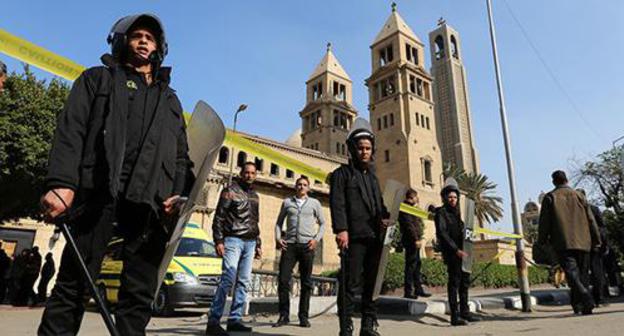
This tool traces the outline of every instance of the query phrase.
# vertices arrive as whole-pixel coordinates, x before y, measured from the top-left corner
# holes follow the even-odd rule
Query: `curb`
[[[429,314],[436,314],[441,315],[450,313],[448,304],[446,300],[437,299],[421,301],[399,297],[382,296],[376,301],[379,315],[410,316],[420,317]],[[520,295],[504,296],[490,295],[492,296],[474,297],[469,300],[470,312],[476,312],[491,309],[522,309]],[[569,295],[567,290],[538,290],[532,293],[531,300],[532,305],[556,304],[562,305],[569,303]],[[249,303],[247,313],[252,315],[261,314],[278,314],[278,297],[267,297],[265,298],[252,298]],[[312,297],[310,303],[310,317],[328,314],[337,314],[336,295],[326,297]],[[299,304],[298,298],[293,297],[290,303],[290,315],[296,318]],[[359,297],[356,301],[356,311],[359,310]]]

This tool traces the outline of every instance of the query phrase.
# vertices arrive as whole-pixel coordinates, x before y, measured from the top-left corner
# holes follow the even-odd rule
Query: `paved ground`
[[[425,315],[418,318],[383,316],[380,320],[380,332],[384,335],[398,336],[409,335],[509,335],[517,334],[530,335],[547,335],[558,334],[587,336],[592,335],[622,335],[624,328],[624,299],[612,302],[609,306],[598,308],[593,316],[573,316],[569,306],[536,306],[533,313],[528,314],[513,310],[498,309],[485,311],[480,314],[485,320],[466,327],[449,327],[447,315]],[[338,321],[336,316],[323,316],[312,319],[313,329],[303,329],[294,325],[277,329],[270,326],[277,316],[257,316],[252,323],[256,329],[253,335],[274,335],[278,336],[293,335],[312,335],[316,336],[337,335]],[[174,318],[153,318],[148,327],[148,335],[202,335],[206,320],[200,312],[179,312]],[[0,306],[0,323],[3,335],[35,335],[36,327],[42,312],[42,308],[15,308],[7,306]],[[98,314],[94,312],[88,312],[83,323],[81,335],[106,335],[105,329]],[[359,320],[356,321],[357,331],[359,330]]]

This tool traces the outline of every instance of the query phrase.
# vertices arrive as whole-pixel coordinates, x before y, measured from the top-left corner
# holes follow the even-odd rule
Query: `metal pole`
[[[228,183],[227,187],[231,186],[233,174],[234,156],[234,149],[232,146],[232,155],[230,159],[230,167],[229,172]],[[247,109],[247,105],[243,104],[241,104],[237,110],[234,117],[233,128],[233,132],[236,133],[237,117],[239,113]]]
[[[503,90],[498,58],[494,24],[491,6],[491,0],[486,0],[488,15],[490,35],[494,62],[500,109],[500,114],[505,148],[509,185],[511,197],[512,219],[515,233],[521,235],[523,234],[517,203],[514,169],[511,151],[511,145],[509,135]],[[528,270],[524,255],[524,244],[523,239],[516,239],[516,265],[518,273],[518,280],[520,291],[523,312],[530,312],[531,308],[530,291],[528,277]]]

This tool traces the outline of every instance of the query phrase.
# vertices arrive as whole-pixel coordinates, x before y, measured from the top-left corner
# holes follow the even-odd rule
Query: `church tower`
[[[369,108],[371,125],[376,136],[376,152],[375,156],[377,173],[383,188],[387,179],[394,179],[419,191],[420,206],[424,208],[430,204],[440,204],[439,192],[442,184],[442,161],[436,134],[436,120],[434,114],[432,94],[432,77],[424,68],[424,45],[400,16],[393,3],[392,12],[370,47],[372,55],[372,75],[365,81],[369,91]]]
[[[458,33],[441,18],[438,23],[438,28],[429,33],[429,41],[432,58],[432,72],[435,78],[434,90],[435,112],[437,123],[437,130],[438,138],[442,151],[443,166],[451,165],[463,169],[468,173],[479,173],[479,162],[474,140],[471,116],[469,105],[467,81],[464,66],[462,60],[462,52]]]
[[[347,157],[347,151],[345,143],[348,132],[357,115],[357,111],[352,105],[352,81],[332,52],[331,46],[328,42],[326,54],[311,75],[306,83],[306,105],[300,113],[302,124],[301,131],[302,147],[317,150],[329,154]]]

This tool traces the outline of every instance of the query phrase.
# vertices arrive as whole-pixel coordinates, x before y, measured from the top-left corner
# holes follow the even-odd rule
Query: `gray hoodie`
[[[283,239],[288,243],[306,243],[314,238],[317,242],[322,239],[325,225],[325,220],[322,211],[321,203],[316,199],[308,196],[300,207],[297,203],[296,197],[292,196],[283,201],[276,224],[275,231],[276,240]],[[285,218],[287,223],[285,237],[282,237],[282,229]],[[316,228],[317,223],[319,225],[318,232]]]

